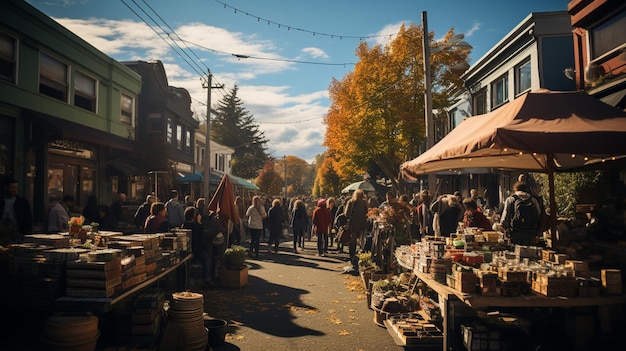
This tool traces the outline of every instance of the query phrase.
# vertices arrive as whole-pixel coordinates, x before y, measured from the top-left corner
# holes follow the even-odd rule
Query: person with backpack
[[[540,223],[541,213],[541,207],[537,199],[528,192],[526,183],[518,181],[513,186],[514,193],[505,200],[500,223],[506,234],[511,240],[511,244],[522,245],[531,245],[537,234]]]

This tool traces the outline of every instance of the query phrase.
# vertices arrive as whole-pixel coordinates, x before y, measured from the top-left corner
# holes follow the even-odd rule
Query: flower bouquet
[[[81,239],[83,242],[86,238],[86,230],[83,229],[83,226],[85,219],[81,214],[81,216],[75,217],[71,217],[69,221],[68,220],[69,232],[71,237]]]

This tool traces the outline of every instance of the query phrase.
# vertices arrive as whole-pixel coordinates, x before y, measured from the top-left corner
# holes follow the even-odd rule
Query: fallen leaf
[[[332,324],[339,325],[343,323],[341,320],[333,316],[330,317],[326,319],[329,320]]]

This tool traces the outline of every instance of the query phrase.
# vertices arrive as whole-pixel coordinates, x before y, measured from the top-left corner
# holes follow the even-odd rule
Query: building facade
[[[565,11],[552,12],[531,13],[525,18],[492,48],[472,65],[462,76],[464,87],[458,91],[448,112],[448,119],[451,129],[457,126],[463,119],[493,111],[529,91],[541,89],[564,91],[577,89],[574,82],[566,77],[563,72],[574,63],[574,51],[569,14]],[[490,203],[496,205],[503,201],[516,178],[511,172],[495,170],[465,170],[449,177],[443,186],[446,191],[475,188],[482,194],[487,195]]]
[[[139,172],[134,179],[134,193],[138,198],[142,198],[149,193],[168,194],[171,188],[176,188],[175,179],[179,173],[188,174],[194,171],[195,132],[199,125],[191,110],[191,98],[189,93],[186,89],[169,86],[163,63],[159,61],[133,61],[122,63],[141,76],[143,87],[138,99],[138,142],[141,156],[136,160]],[[144,177],[149,174],[153,174],[153,177]],[[154,177],[160,177],[157,181]]]
[[[96,195],[100,203],[110,203],[117,189],[119,170],[111,166],[124,167],[120,160],[121,155],[136,152],[137,122],[137,98],[141,89],[141,76],[106,55],[24,1],[8,0],[3,2],[0,14],[0,175],[16,178],[20,184],[19,192],[30,201],[36,224],[35,230],[43,230],[48,208],[64,195],[74,195],[79,210],[89,195]]]
[[[570,66],[568,73],[575,82],[578,90],[584,90],[608,104],[623,110],[626,109],[626,3],[619,1],[597,0],[593,1],[573,0],[568,5],[568,12],[571,16],[571,24],[573,31],[575,60],[574,65]]]

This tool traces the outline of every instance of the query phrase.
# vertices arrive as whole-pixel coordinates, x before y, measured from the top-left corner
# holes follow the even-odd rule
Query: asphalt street
[[[305,242],[304,250],[294,254],[290,235],[282,243],[278,253],[268,253],[266,244],[262,242],[259,258],[247,258],[249,268],[249,284],[241,289],[211,288],[203,291],[205,302],[205,311],[209,316],[229,321],[225,343],[211,349],[215,351],[251,350],[297,350],[302,351],[335,350],[404,350],[397,346],[385,328],[374,323],[374,313],[367,305],[367,297],[360,277],[342,273],[348,264],[348,254],[332,249],[324,256],[318,256],[315,238]]]

